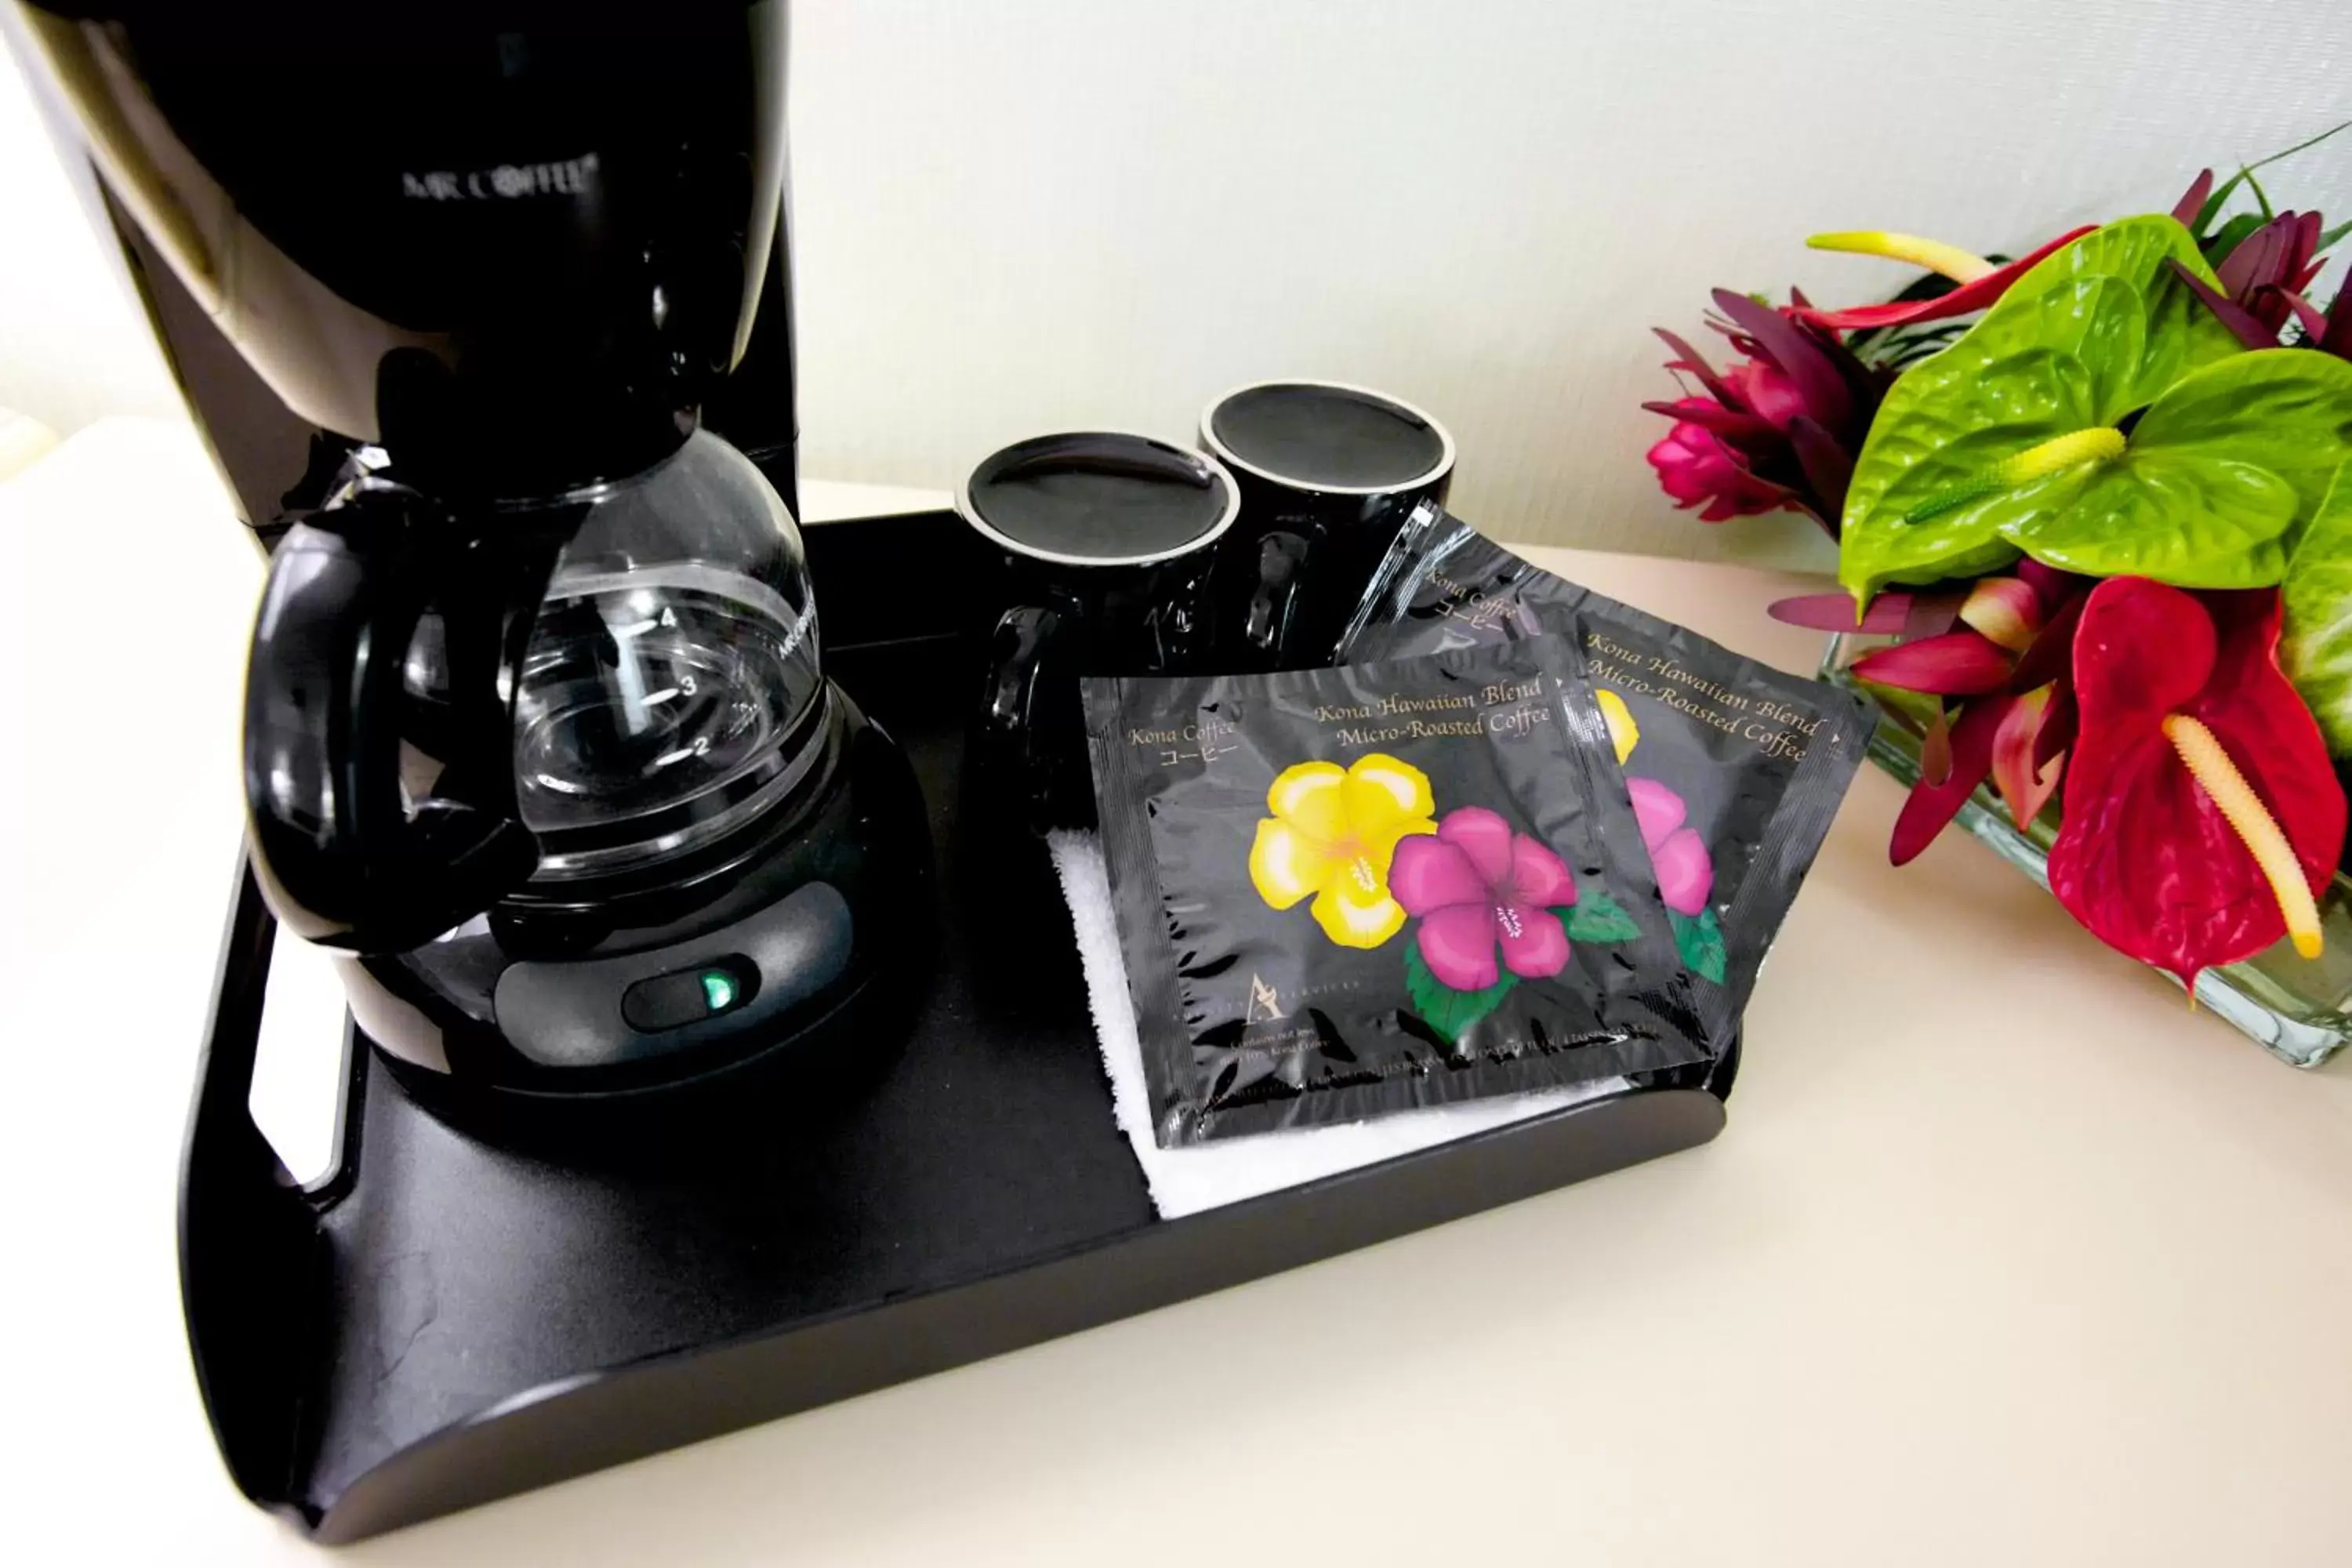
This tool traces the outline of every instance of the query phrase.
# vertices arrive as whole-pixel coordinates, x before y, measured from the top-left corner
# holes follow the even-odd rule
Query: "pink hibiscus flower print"
[[[1643,838],[1651,858],[1664,905],[1677,914],[1695,918],[1706,910],[1712,889],[1713,871],[1710,855],[1697,832],[1685,826],[1686,804],[1674,790],[1653,779],[1631,776],[1626,781]]]
[[[1570,960],[1570,942],[1554,908],[1574,904],[1577,892],[1571,874],[1557,854],[1526,835],[1515,834],[1505,818],[1490,809],[1465,806],[1445,816],[1433,834],[1410,837],[1399,842],[1390,871],[1390,891],[1419,922],[1414,941],[1433,977],[1455,991],[1478,991],[1498,984],[1503,967],[1522,979],[1546,979],[1559,974]]]

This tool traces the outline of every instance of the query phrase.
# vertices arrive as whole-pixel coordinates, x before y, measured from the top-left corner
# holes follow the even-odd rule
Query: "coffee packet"
[[[1718,1049],[1737,1028],[1764,960],[1864,757],[1875,719],[1860,699],[1749,660],[1701,636],[1544,572],[1433,505],[1415,512],[1377,569],[1338,650],[1344,659],[1379,659],[1499,645],[1560,633],[1576,634],[1596,700],[1603,710],[1685,963],[1701,982],[1698,998]]]
[[[1159,1143],[1171,1146],[1675,1068],[1707,1059],[1705,1031],[1612,756],[1606,721],[1584,684],[1574,638],[1558,637],[1349,668],[1217,677],[1095,679],[1083,683],[1099,819]]]

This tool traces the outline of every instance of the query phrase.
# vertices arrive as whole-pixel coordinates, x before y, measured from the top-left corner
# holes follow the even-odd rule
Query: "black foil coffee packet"
[[[1864,754],[1874,720],[1862,700],[1745,658],[1698,635],[1546,573],[1433,505],[1416,511],[1374,574],[1360,607],[1339,645],[1342,658],[1383,659],[1576,632],[1597,701],[1603,710],[1685,963],[1703,980],[1698,999],[1719,1048],[1736,1029],[1765,957]]]
[[[1705,1033],[1611,750],[1606,721],[1584,684],[1573,639],[1553,637],[1373,665],[1244,676],[1088,679],[1084,694],[1103,841],[1159,1142],[1167,1146],[1595,1080],[1707,1060]]]

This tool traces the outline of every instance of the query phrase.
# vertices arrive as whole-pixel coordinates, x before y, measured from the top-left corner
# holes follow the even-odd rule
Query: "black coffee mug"
[[[1228,392],[1207,405],[1200,421],[1202,447],[1231,470],[1241,489],[1241,515],[1227,540],[1213,601],[1236,668],[1267,668],[1326,663],[1369,578],[1407,517],[1423,500],[1442,504],[1450,486],[1456,450],[1452,437],[1435,419],[1412,405],[1367,388],[1329,382],[1294,380],[1255,384]]]
[[[1216,663],[1208,595],[1218,545],[1237,515],[1240,491],[1233,475],[1212,458],[1155,438],[1119,433],[1073,433],[1035,437],[1004,448],[978,464],[959,491],[956,509],[971,526],[1003,551],[1010,569],[1013,600],[993,625],[973,740],[975,768],[1018,800],[1034,826],[1083,826],[1093,819],[1076,680],[1083,675],[1178,673]]]

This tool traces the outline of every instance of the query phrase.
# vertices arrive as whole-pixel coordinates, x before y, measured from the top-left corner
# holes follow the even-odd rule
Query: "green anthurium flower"
[[[1886,583],[1922,583],[1995,570],[2041,548],[2031,525],[2088,500],[2093,479],[2129,446],[2119,427],[2191,373],[2244,354],[2243,346],[2200,304],[2171,263],[2209,282],[2212,277],[2187,230],[2169,216],[2152,216],[2110,224],[2056,251],[2018,280],[1970,331],[1897,381],[1873,425],[1848,491],[1843,534],[1841,579],[1864,602]],[[2159,464],[2135,473],[2129,487],[2100,495],[2083,529],[2104,539],[2113,529],[2158,526],[2210,506],[2228,521],[2177,551],[2195,582],[2238,580],[2267,567],[2273,582],[2283,559],[2247,559],[2224,569],[2211,560],[2232,550],[2250,558],[2287,526],[2269,527],[2277,494],[2249,478],[2206,471],[2200,454],[2182,471]]]
[[[2097,577],[2130,574],[2191,588],[2249,588],[2278,583],[2287,567],[2286,535],[2316,510],[2334,473],[2352,454],[2352,363],[2304,350],[2263,350],[2212,364],[2184,376],[2152,404],[2127,439],[2116,438],[2106,455],[2074,463],[2041,481],[2030,504],[2000,521],[2000,536],[2044,563]]]
[[[2331,752],[2338,758],[2352,758],[2352,464],[2336,475],[2332,488],[2302,533],[2287,566],[2284,585],[2285,628],[2280,652],[2283,667],[2317,719]]]
[[[2156,402],[2129,437],[2132,451],[2158,447],[2188,458],[2238,461],[2260,467],[2285,480],[2296,492],[2299,519],[2311,519],[2328,494],[2352,443],[2352,361],[2306,350],[2257,350],[2183,378]]]
[[[2202,280],[2218,286],[2218,280],[2186,228],[2169,215],[2150,215],[2107,225],[2053,255],[2018,281],[1979,327],[1992,326],[1982,341],[1991,358],[2032,343],[2033,331],[2057,330],[2042,346],[2059,348],[2073,343],[2085,359],[2112,357],[2112,345],[2095,332],[2078,340],[2066,338],[2063,317],[2045,313],[2027,323],[2027,306],[2049,291],[2105,279],[2128,287],[2138,300],[2141,330],[2128,357],[2116,355],[2115,372],[2125,377],[2116,388],[2142,406],[2188,370],[2223,357],[2243,347],[2171,269],[2175,261]]]

